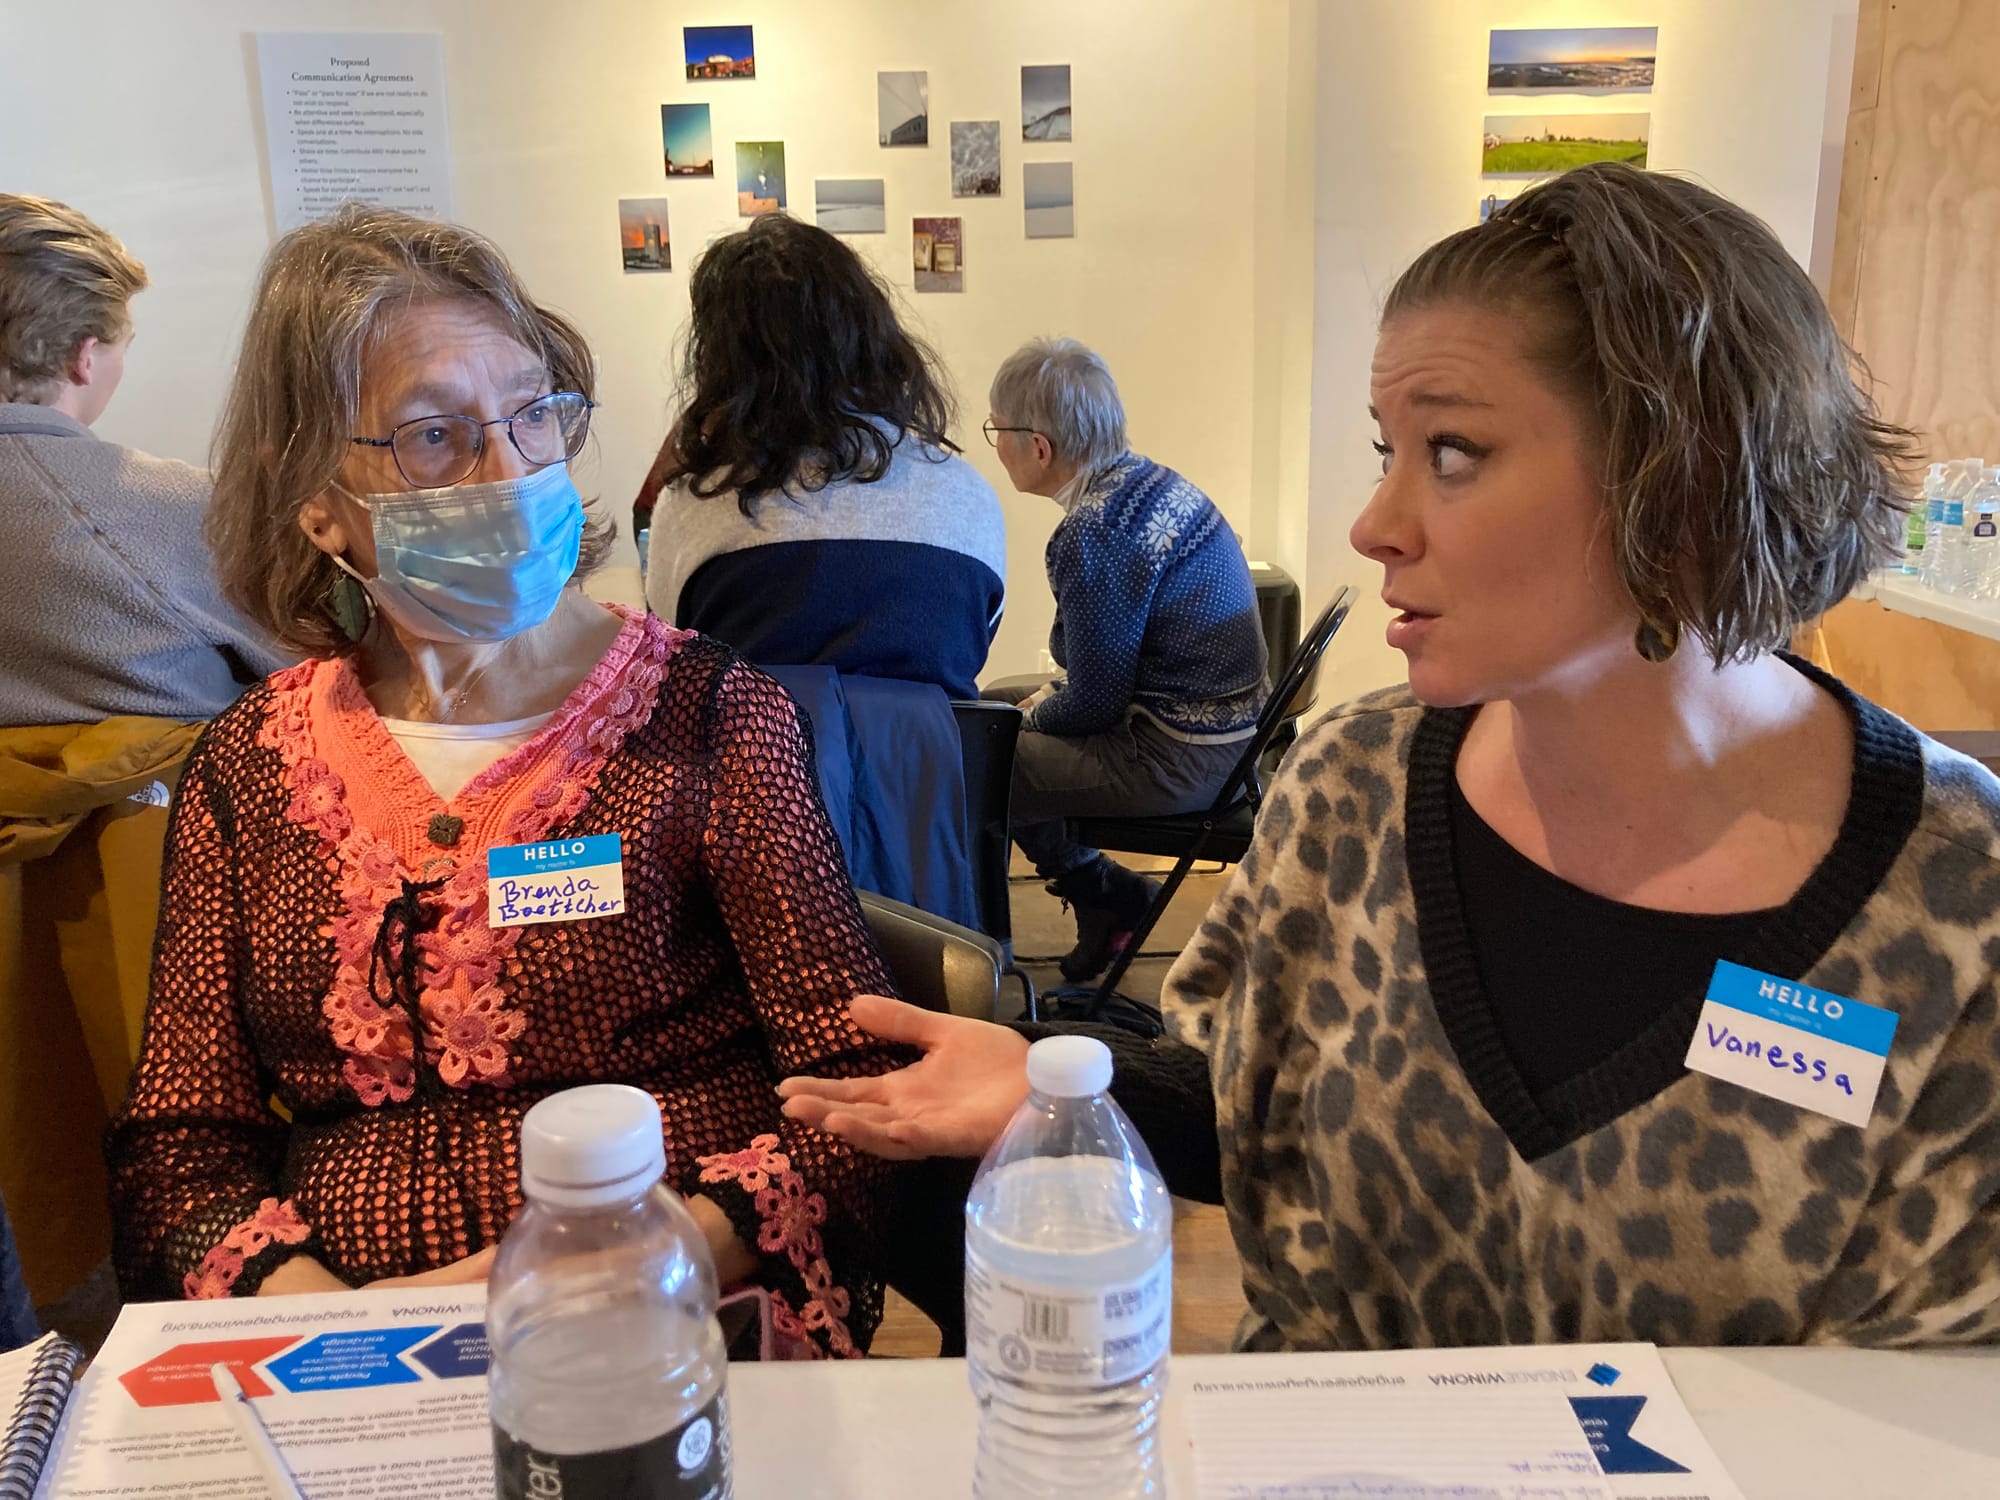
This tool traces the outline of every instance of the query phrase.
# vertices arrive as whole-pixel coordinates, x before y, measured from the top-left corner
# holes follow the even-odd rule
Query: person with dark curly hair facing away
[[[1270,788],[1252,846],[1165,982],[1166,1040],[1114,1035],[1115,1085],[1176,1192],[1227,1204],[1250,1307],[1238,1341],[1261,1350],[1628,1340],[1678,1344],[1951,1344],[2000,1340],[2000,780],[1786,651],[1792,636],[1896,554],[1911,493],[1912,436],[1879,417],[1811,280],[1764,224],[1702,186],[1660,173],[1602,164],[1568,172],[1421,254],[1386,299],[1370,381],[1383,473],[1350,538],[1378,566],[1409,682],[1339,707],[1304,733]],[[922,1063],[868,1081],[786,1081],[792,1115],[892,1155],[983,1152],[1027,1092],[1022,1032],[868,1000],[855,1009],[870,1030],[924,1047]]]
[[[680,409],[638,500],[641,511],[651,503],[647,596],[659,616],[724,641],[763,666],[821,665],[846,674],[934,684],[952,698],[972,698],[1005,600],[1005,527],[998,497],[948,437],[955,409],[936,355],[900,323],[887,288],[852,249],[824,229],[774,214],[710,246],[692,273]]]
[[[119,1283],[126,1297],[214,1297],[481,1280],[520,1199],[520,1121],[540,1098],[584,1082],[623,1082],[651,1092],[665,1117],[670,1184],[686,1198],[726,1283],[754,1278],[770,1292],[777,1331],[829,1355],[865,1350],[882,1303],[872,1245],[886,1172],[839,1140],[781,1118],[774,1083],[795,1067],[880,1071],[907,1056],[853,1026],[847,1000],[887,983],[814,782],[808,735],[785,692],[726,647],[638,611],[593,603],[577,584],[612,541],[569,475],[588,437],[596,363],[575,325],[533,299],[496,247],[465,228],[352,205],[283,237],[265,262],[218,436],[209,537],[229,599],[308,660],[252,689],[202,735],[175,799],[142,1054],[109,1139]],[[530,875],[552,851],[592,840],[596,874]]]

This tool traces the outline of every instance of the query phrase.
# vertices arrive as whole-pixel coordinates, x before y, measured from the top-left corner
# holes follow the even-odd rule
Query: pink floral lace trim
[[[803,1340],[818,1332],[833,1355],[844,1358],[861,1357],[845,1322],[850,1310],[849,1292],[834,1282],[819,1229],[828,1215],[824,1195],[808,1192],[773,1133],[756,1136],[746,1150],[698,1158],[701,1183],[733,1182],[749,1194],[761,1220],[756,1249],[767,1255],[784,1254],[800,1276],[807,1297],[796,1314],[778,1292],[771,1292],[774,1330],[787,1337]]]
[[[274,1243],[291,1245],[305,1242],[310,1232],[289,1200],[265,1198],[253,1215],[230,1229],[221,1243],[209,1250],[199,1268],[183,1277],[183,1291],[189,1299],[213,1299],[229,1297],[246,1261]]]
[[[372,713],[353,669],[339,662],[308,662],[276,675],[259,744],[280,754],[291,799],[285,816],[320,833],[325,855],[337,863],[342,912],[320,932],[335,944],[335,976],[322,1006],[335,1044],[348,1054],[342,1073],[365,1105],[411,1098],[415,1083],[415,1049],[407,1017],[378,1003],[368,985],[374,948],[386,906],[400,895],[407,872],[392,842],[358,824],[347,801],[345,782],[317,752],[311,725],[313,694],[324,689],[337,713]],[[527,1017],[509,1008],[498,981],[518,938],[518,928],[493,929],[488,922],[486,860],[484,846],[425,901],[437,918],[419,936],[424,1058],[452,1088],[511,1085],[509,1045],[526,1031]],[[580,720],[532,770],[536,782],[490,843],[535,842],[584,809],[607,757],[652,713],[667,659],[688,635],[647,619],[631,658],[603,676],[593,671]],[[459,803],[494,787],[490,770],[460,792]]]

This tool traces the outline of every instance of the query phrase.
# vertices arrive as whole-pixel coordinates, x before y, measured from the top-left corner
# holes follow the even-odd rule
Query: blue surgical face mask
[[[582,502],[564,464],[558,463],[517,479],[420,491],[350,497],[370,510],[378,576],[362,580],[342,558],[334,561],[360,581],[375,605],[406,633],[432,641],[501,640],[537,626],[550,616],[577,566],[585,520]]]

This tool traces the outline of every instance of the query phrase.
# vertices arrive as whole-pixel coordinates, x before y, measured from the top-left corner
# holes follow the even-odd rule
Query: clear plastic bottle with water
[[[1919,499],[1911,506],[1906,519],[1906,542],[1900,570],[1903,575],[1922,579],[1927,576],[1929,559],[1926,549],[1928,526],[1932,508],[1936,507],[1941,518],[1946,469],[1943,463],[1930,464]]]
[[[1959,460],[1950,468],[1938,517],[1930,526],[1926,553],[1936,555],[1931,561],[1931,575],[1926,581],[1941,592],[1957,594],[1963,588],[1966,501],[1984,478],[1983,459]]]
[[[1925,586],[1942,589],[1941,559],[1945,540],[1943,530],[1949,491],[1959,482],[1960,466],[1956,460],[1939,466],[1943,472],[1935,489],[1926,490],[1927,541],[1920,580]]]
[[[661,1183],[665,1160],[661,1112],[653,1096],[625,1085],[591,1085],[554,1094],[529,1109],[522,1127],[522,1181],[527,1203],[504,1235],[489,1282],[487,1333],[491,1356],[489,1393],[500,1500],[728,1500],[732,1493],[724,1344],[716,1318],[717,1280],[705,1237],[681,1201]]]
[[[1171,1319],[1171,1202],[1143,1141],[1107,1092],[1112,1076],[1111,1052],[1095,1038],[1062,1035],[1035,1042],[1027,1055],[1030,1095],[982,1164],[967,1203],[966,1298],[969,1370],[979,1421],[973,1493],[981,1500],[1127,1500],[1165,1494],[1158,1419],[1168,1371]]]
[[[1986,469],[1981,485],[1967,502],[1967,526],[1962,563],[1963,583],[1960,591],[1969,598],[1990,601],[2000,595],[2000,467]]]

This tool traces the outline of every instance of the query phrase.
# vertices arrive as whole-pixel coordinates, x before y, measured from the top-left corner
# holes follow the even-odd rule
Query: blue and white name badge
[[[488,855],[489,926],[499,928],[600,917],[624,911],[625,901],[622,865],[622,835],[612,834],[492,848]]]
[[[1899,1017],[1895,1012],[1815,989],[1725,961],[1718,961],[1684,1066],[1860,1127],[1869,1121]]]

